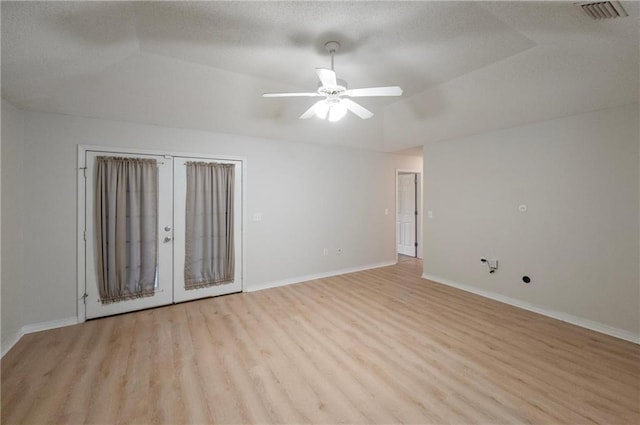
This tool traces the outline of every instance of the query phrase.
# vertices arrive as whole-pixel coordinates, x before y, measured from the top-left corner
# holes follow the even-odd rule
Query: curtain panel
[[[158,173],[156,160],[150,159],[108,157],[96,157],[96,166],[94,220],[96,229],[97,256],[96,263],[100,300],[104,304],[153,295],[156,285],[158,246]]]
[[[233,282],[235,273],[234,242],[234,176],[235,166],[231,164],[200,162],[187,162],[186,167],[186,216],[185,277],[185,290],[194,289]]]

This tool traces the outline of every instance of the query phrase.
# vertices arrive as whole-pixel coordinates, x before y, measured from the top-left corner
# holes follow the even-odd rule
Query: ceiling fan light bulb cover
[[[328,120],[331,122],[335,122],[340,120],[341,119],[346,115],[347,109],[343,104],[339,103],[336,104],[331,106],[329,110],[328,116]]]
[[[318,105],[315,109],[315,114],[318,118],[322,119],[326,119],[330,107],[328,103],[325,100],[325,102],[318,104]]]

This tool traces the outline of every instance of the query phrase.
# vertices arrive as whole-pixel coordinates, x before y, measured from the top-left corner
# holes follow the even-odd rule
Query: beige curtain
[[[157,262],[158,212],[158,173],[156,160],[149,159],[108,157],[96,157],[96,167],[94,221],[96,226],[98,287],[101,302],[105,304],[124,300],[153,295],[156,282]]]
[[[234,242],[234,164],[196,162],[187,162],[186,167],[187,177],[186,200],[185,290],[194,289],[233,282],[235,269]]]

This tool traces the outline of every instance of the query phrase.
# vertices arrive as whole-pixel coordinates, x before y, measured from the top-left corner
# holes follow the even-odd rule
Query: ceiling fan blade
[[[345,107],[359,117],[363,119],[367,119],[371,118],[374,114],[370,111],[363,107],[357,103],[349,99],[342,98],[340,103],[343,103]]]
[[[316,68],[316,72],[321,82],[323,87],[333,88],[337,86],[337,81],[335,72],[333,70],[320,68]]]
[[[319,96],[321,95],[316,92],[301,92],[297,93],[293,92],[294,93],[265,93],[261,96],[266,97],[314,97]]]
[[[325,103],[324,99],[315,103],[298,118],[301,119],[308,119],[313,117],[315,113],[317,107],[321,104]]]
[[[344,94],[348,96],[354,97],[377,96],[400,96],[403,94],[403,90],[397,86],[390,86],[388,87],[377,87],[346,90]]]

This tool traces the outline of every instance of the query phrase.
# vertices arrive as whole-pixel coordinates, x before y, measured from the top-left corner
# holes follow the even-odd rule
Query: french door
[[[173,264],[174,302],[180,302],[205,297],[215,296],[242,291],[241,263],[237,260],[242,258],[242,249],[240,241],[241,229],[241,215],[238,213],[242,211],[241,202],[241,178],[241,169],[238,161],[202,159],[179,157],[174,157],[173,163],[174,169],[174,212],[173,247],[174,259]],[[194,161],[207,163],[230,164],[235,165],[235,175],[233,203],[233,210],[235,214],[233,222],[233,234],[235,240],[233,246],[235,262],[233,282],[194,289],[186,289],[185,280],[185,262],[186,254],[185,249],[186,221],[185,213],[187,181],[186,175],[187,163]]]
[[[222,295],[242,291],[242,167],[242,161],[221,159],[160,155],[136,154],[86,150],[85,155],[85,266],[85,309],[86,319],[94,318],[138,310],[206,297]],[[99,287],[99,275],[102,271],[101,256],[103,250],[98,228],[105,225],[95,215],[97,190],[97,162],[99,157],[124,158],[155,161],[157,168],[157,232],[155,233],[156,257],[154,289],[143,296],[131,297],[113,302],[102,302]],[[231,242],[235,266],[230,280],[221,284],[185,289],[186,230],[187,164],[201,163],[229,164],[234,172],[232,204],[233,221],[231,220],[233,232]],[[135,267],[135,264],[127,264],[127,267]]]

